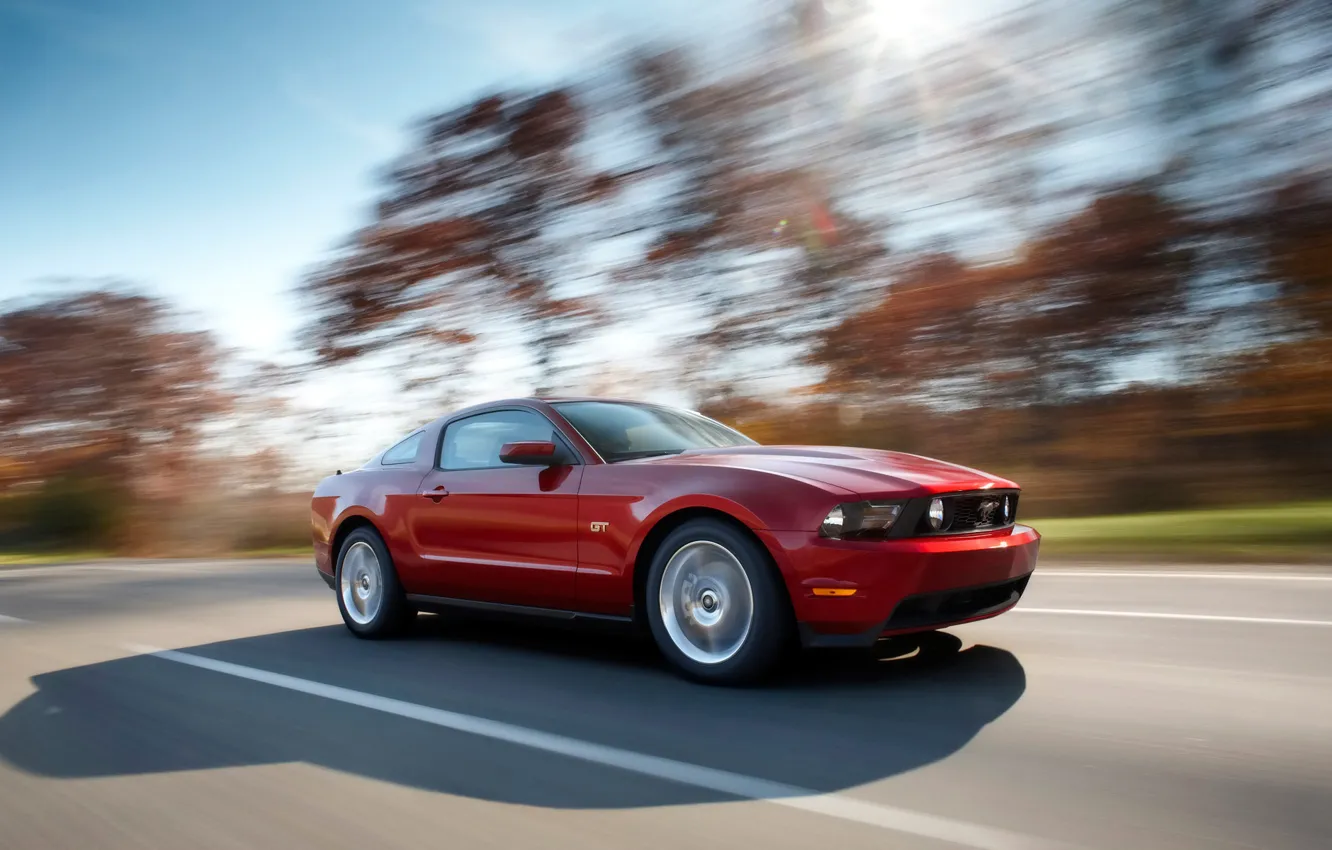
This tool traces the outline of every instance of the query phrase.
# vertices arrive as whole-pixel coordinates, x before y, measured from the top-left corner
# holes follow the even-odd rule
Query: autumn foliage
[[[897,447],[980,466],[1022,480],[1028,512],[1073,514],[1262,501],[1332,493],[1332,77],[1332,8],[1320,0],[1249,4],[1098,0],[1071,13],[1060,4],[1036,2],[955,41],[923,52],[868,20],[869,6],[793,3],[793,14],[756,23],[722,59],[688,45],[645,44],[556,87],[490,93],[421,120],[412,146],[387,165],[368,219],[300,280],[307,371],[371,362],[429,417],[496,340],[523,349],[533,391],[650,394],[670,388],[763,441]],[[272,418],[273,382],[241,381],[209,335],[185,329],[166,305],[136,296],[97,292],[11,308],[0,317],[0,468],[9,504],[29,512],[0,535],[51,523],[52,534],[127,543],[169,537],[199,505],[190,485],[206,472],[258,492],[280,448],[259,450],[241,427],[222,451],[209,427]],[[115,513],[79,531],[52,504],[114,503]],[[613,347],[616,333],[656,338],[655,354],[634,360]]]

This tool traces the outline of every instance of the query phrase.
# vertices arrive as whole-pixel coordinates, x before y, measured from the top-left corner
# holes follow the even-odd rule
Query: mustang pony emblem
[[[985,500],[980,503],[978,510],[979,516],[979,524],[984,525],[993,524],[994,516],[1001,504],[999,500]]]

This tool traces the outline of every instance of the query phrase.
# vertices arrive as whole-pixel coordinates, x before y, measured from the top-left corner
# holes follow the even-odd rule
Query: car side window
[[[535,412],[519,410],[504,410],[476,415],[448,424],[441,445],[439,468],[446,470],[454,470],[507,467],[499,458],[500,449],[506,443],[524,441],[561,441],[550,422]]]
[[[380,461],[382,465],[405,464],[415,462],[424,432],[418,432],[403,440],[385,452]]]

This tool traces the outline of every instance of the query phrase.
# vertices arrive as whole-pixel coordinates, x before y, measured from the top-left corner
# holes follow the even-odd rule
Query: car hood
[[[689,450],[683,453],[642,460],[634,463],[659,464],[704,464],[767,471],[775,474],[800,478],[861,495],[895,495],[912,496],[943,492],[1018,487],[1014,482],[974,469],[922,456],[899,452],[859,448],[812,446],[742,446],[729,448]]]

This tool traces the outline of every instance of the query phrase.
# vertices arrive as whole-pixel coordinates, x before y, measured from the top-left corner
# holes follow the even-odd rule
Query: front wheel
[[[792,625],[790,612],[778,577],[766,551],[742,531],[720,520],[700,519],[687,522],[669,534],[655,553],[648,577],[647,613],[653,637],[666,658],[686,675],[703,681],[732,684],[756,680],[771,672],[780,661],[789,642]]]
[[[348,629],[359,637],[368,638],[388,637],[400,633],[414,616],[399,582],[387,548],[378,534],[371,528],[358,528],[348,535],[340,550],[335,579],[339,610]]]

